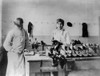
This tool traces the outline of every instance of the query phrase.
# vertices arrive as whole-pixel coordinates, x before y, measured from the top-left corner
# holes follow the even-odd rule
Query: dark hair
[[[64,27],[64,20],[60,18],[58,20],[57,18],[57,23],[60,22],[61,22],[61,23]]]
[[[28,24],[28,33],[32,34],[31,33],[33,24],[30,22]]]
[[[19,20],[22,25],[23,23],[23,19],[21,18],[17,18],[17,20]]]

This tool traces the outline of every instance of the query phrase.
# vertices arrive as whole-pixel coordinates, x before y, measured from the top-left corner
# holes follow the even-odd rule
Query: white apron
[[[25,66],[24,55],[22,54],[17,54],[12,52],[8,52],[8,64],[7,69],[6,76],[25,76]]]
[[[8,34],[4,43],[4,47],[8,52],[7,56],[8,54],[8,64],[6,74],[6,76],[25,76],[25,61],[23,51],[25,47],[25,33],[24,29],[21,31],[17,29],[13,29],[15,30],[11,30]]]

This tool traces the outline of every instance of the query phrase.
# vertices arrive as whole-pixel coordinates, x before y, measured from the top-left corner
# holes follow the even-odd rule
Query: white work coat
[[[8,33],[4,43],[4,47],[6,50],[7,52],[8,50],[8,55],[7,53],[8,57],[8,64],[6,74],[6,76],[25,76],[25,61],[23,52],[26,47],[29,47],[27,46],[28,42],[28,38],[27,34],[24,29],[20,30],[17,28],[15,28]]]
[[[60,30],[56,29],[55,31],[54,29],[53,36],[54,40],[56,40],[63,43],[65,45],[70,44],[70,39],[69,35],[67,31],[63,29],[64,30]]]

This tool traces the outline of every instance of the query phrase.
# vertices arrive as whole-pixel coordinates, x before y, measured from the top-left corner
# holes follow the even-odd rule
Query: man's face
[[[14,21],[14,24],[19,28],[23,28],[23,26],[20,21],[21,20],[16,19],[16,21]]]
[[[57,28],[61,30],[62,28],[63,30],[63,26],[61,22],[57,22]]]

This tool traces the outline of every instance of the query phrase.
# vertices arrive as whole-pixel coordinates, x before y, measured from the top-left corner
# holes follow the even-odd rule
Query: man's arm
[[[7,35],[3,45],[4,47],[7,51],[11,51],[12,47],[13,34],[13,31],[10,31]]]
[[[66,32],[65,35],[65,45],[69,45],[71,41],[70,38],[70,36],[68,32]]]

